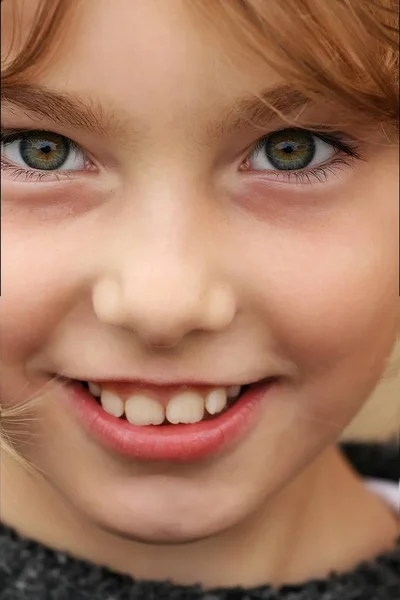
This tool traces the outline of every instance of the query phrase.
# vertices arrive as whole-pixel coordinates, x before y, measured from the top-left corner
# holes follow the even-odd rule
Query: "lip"
[[[219,453],[239,443],[257,424],[260,410],[270,391],[276,384],[277,380],[271,380],[249,387],[229,409],[212,419],[193,424],[134,426],[124,419],[117,418],[105,412],[88,391],[78,381],[70,380],[64,387],[66,400],[86,432],[104,447],[124,456],[134,459],[154,461],[173,461],[184,462],[200,460]]]
[[[186,387],[212,388],[217,387],[227,387],[239,385],[241,386],[250,385],[256,382],[263,381],[268,378],[265,374],[259,378],[254,377],[248,381],[244,381],[236,382],[232,380],[226,381],[202,381],[195,379],[175,379],[129,378],[110,376],[111,377],[104,376],[100,377],[75,374],[73,376],[63,373],[59,373],[55,376],[59,379],[67,381],[71,380],[84,381],[101,385],[109,383],[122,384],[131,384],[140,387],[161,387],[165,388]]]

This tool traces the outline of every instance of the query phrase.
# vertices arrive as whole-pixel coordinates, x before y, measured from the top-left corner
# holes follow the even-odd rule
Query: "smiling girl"
[[[400,583],[400,542],[394,495],[396,475],[395,446],[340,446],[341,433],[362,407],[384,373],[400,329],[398,286],[398,6],[392,0],[47,0],[3,0],[2,5],[2,203],[1,404],[2,484],[0,540],[0,599],[188,599],[385,600],[398,598]]]

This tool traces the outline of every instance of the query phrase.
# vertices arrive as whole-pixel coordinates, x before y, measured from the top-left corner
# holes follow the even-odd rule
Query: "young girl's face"
[[[274,135],[288,124],[259,109],[257,125],[245,120],[241,111],[254,105],[254,91],[262,95],[287,83],[259,59],[241,54],[205,30],[189,3],[178,0],[118,1],[118,11],[109,0],[84,0],[57,58],[34,81],[35,89],[9,97],[2,108],[3,128],[53,132],[14,135],[2,148],[3,276],[1,359],[1,399],[6,409],[40,390],[44,396],[31,408],[34,418],[24,422],[24,432],[15,432],[21,453],[45,473],[50,483],[81,513],[107,529],[144,540],[183,541],[207,536],[240,522],[297,475],[321,449],[333,443],[364,402],[382,372],[397,332],[398,156],[381,128],[349,129],[324,139],[298,130]],[[212,387],[252,383],[270,376],[276,377],[240,438],[207,454],[184,461],[130,457],[105,445],[89,432],[71,403],[71,393],[61,382],[49,383],[55,375],[88,381],[100,380],[123,396],[121,381],[146,381],[149,395],[164,383],[195,383]],[[313,121],[326,126],[337,113],[334,106],[324,103],[303,110]],[[58,94],[56,99],[43,96],[44,88]]]

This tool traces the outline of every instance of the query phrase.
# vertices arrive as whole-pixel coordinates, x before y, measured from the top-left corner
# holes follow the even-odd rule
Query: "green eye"
[[[275,169],[280,170],[295,170],[302,169],[308,166],[314,157],[316,150],[316,146],[312,135],[306,132],[293,130],[291,131],[286,130],[271,134],[266,140],[265,145],[265,153],[268,158]]]
[[[261,139],[251,154],[248,161],[250,168],[256,171],[296,171],[325,163],[336,154],[336,150],[333,144],[326,142],[311,132],[305,130],[295,129],[287,129],[274,132]]]
[[[79,170],[84,167],[85,160],[79,147],[71,140],[61,135],[52,132],[44,131],[24,131],[2,135],[2,155],[14,164],[24,168],[40,171]]]
[[[68,156],[69,152],[69,145],[66,139],[61,136],[55,134],[42,132],[42,134],[24,135],[19,142],[19,149],[21,157],[30,168],[42,170],[51,170],[61,168]]]

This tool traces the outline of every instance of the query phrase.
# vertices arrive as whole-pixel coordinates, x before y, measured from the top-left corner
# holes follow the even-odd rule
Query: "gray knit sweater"
[[[352,571],[344,574],[332,573],[326,580],[313,580],[299,586],[286,586],[276,590],[268,585],[250,589],[234,588],[206,591],[199,586],[177,586],[168,582],[138,581],[126,576],[75,558],[65,553],[55,551],[38,543],[21,537],[13,530],[0,524],[0,600],[400,600],[400,536],[396,549],[381,555],[372,561],[361,564]],[[363,476],[399,482],[400,470],[399,449],[394,442],[386,446],[358,444],[342,444],[342,449],[354,466]]]

